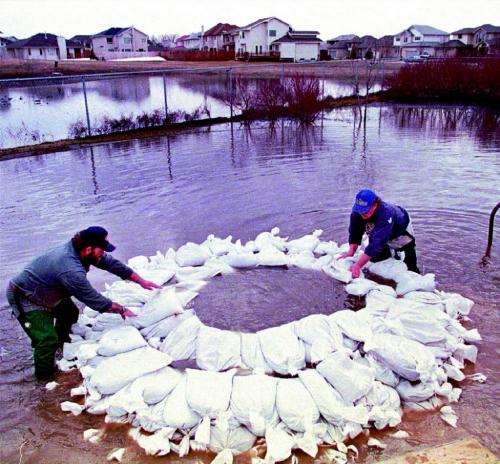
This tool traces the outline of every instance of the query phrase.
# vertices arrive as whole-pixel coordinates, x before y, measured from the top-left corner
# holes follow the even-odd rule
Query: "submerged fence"
[[[300,76],[308,76],[317,81],[322,98],[329,96],[336,97],[365,94],[382,88],[386,72],[384,62],[354,61],[342,67],[334,66],[327,62],[291,64],[279,63],[220,67],[192,68],[178,68],[155,71],[134,71],[130,72],[9,79],[0,79],[0,149],[58,140],[110,133],[218,117],[231,117],[241,112],[245,106],[245,100],[257,87],[259,82],[266,82],[265,91],[271,95],[293,78]]]

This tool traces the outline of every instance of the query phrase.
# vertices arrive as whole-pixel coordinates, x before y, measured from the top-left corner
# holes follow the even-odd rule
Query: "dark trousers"
[[[420,274],[420,271],[417,265],[416,247],[415,240],[413,240],[403,247],[397,250],[395,250],[396,254],[395,258],[400,259],[398,252],[404,252],[405,256],[404,261],[407,266],[409,270]],[[382,252],[378,256],[372,257],[371,262],[377,262],[382,261],[391,257],[391,250],[389,246],[386,246]]]
[[[40,380],[48,380],[54,375],[54,368],[55,354],[58,347],[70,340],[69,335],[72,325],[77,322],[79,311],[77,307],[70,299],[62,300],[58,305],[50,310],[34,310],[26,312],[23,311],[23,301],[26,305],[30,304],[24,298],[18,298],[9,288],[7,295],[9,302],[11,306],[16,305],[17,309],[20,313],[18,320],[21,326],[30,339],[33,350],[35,369],[35,376]]]

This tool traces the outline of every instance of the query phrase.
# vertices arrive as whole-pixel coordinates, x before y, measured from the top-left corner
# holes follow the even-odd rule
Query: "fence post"
[[[230,108],[230,117],[233,118],[233,97],[232,78],[232,70],[231,66],[228,70],[229,84],[229,88]]]
[[[285,65],[286,64],[282,63],[281,68],[281,84],[283,88],[285,84]]]
[[[163,78],[163,84],[164,98],[165,116],[165,123],[167,123],[168,117],[168,106],[167,99],[166,80],[166,75],[164,72],[162,76]]]
[[[88,136],[92,136],[91,129],[89,113],[88,102],[87,98],[86,87],[85,79],[86,78],[82,77],[82,82],[84,98],[86,114],[87,124]]]

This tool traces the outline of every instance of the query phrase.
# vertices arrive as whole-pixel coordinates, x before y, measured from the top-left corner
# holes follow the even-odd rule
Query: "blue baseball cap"
[[[102,249],[107,252],[112,252],[117,248],[107,240],[108,231],[102,227],[98,226],[91,226],[86,229],[79,232],[80,237],[83,242],[89,246],[93,246],[98,247]]]
[[[366,214],[370,209],[377,199],[377,195],[373,191],[368,189],[365,189],[358,192],[356,196],[354,205],[351,212],[362,214]]]

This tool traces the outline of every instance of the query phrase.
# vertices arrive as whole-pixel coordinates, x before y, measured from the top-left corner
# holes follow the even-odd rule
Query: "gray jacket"
[[[102,313],[111,307],[112,301],[95,290],[87,279],[88,268],[83,264],[71,241],[55,248],[31,262],[23,271],[10,281],[26,298],[35,304],[49,308],[56,306],[62,300],[73,296],[91,308]],[[105,253],[96,267],[107,271],[123,279],[127,279],[132,275],[133,270],[118,260],[114,259],[110,254]]]

